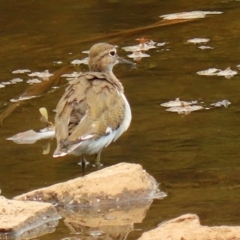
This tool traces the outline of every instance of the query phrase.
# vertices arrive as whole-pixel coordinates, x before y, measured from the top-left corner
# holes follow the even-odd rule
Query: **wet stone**
[[[162,198],[167,195],[158,189],[158,184],[155,179],[142,169],[141,165],[137,164],[120,163],[116,165],[94,172],[86,176],[77,178],[66,182],[53,185],[52,186],[40,189],[15,197],[16,200],[41,201],[51,203],[55,205],[81,205],[85,207],[92,207],[104,204],[113,204],[140,199],[145,199]]]
[[[14,237],[18,236],[19,239],[32,237],[40,235],[53,231],[54,227],[58,225],[58,219],[61,218],[54,207],[51,204],[35,202],[25,201],[9,200],[0,195],[0,239],[2,239],[9,236]]]
[[[186,214],[162,223],[158,225],[158,227],[154,229],[144,233],[138,240],[156,240],[154,239],[163,240],[170,240],[174,239],[185,240],[213,240],[217,239],[222,240],[240,240],[240,226],[233,227],[235,226],[224,226],[214,227],[202,226],[198,216],[194,214]]]

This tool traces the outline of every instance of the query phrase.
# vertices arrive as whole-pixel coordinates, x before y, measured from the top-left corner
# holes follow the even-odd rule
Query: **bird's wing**
[[[72,81],[59,103],[56,109],[55,125],[57,142],[58,142],[58,148],[67,149],[76,144],[88,139],[93,139],[95,140],[103,136],[108,134],[112,131],[117,129],[124,119],[125,109],[124,101],[119,92],[114,85],[107,80],[105,75],[101,73],[87,73]]]

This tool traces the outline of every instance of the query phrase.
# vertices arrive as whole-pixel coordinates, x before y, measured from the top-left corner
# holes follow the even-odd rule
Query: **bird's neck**
[[[109,72],[105,72],[106,77],[107,75],[107,80],[114,84],[120,92],[124,92],[124,88],[122,84],[117,78],[112,71],[107,71]]]

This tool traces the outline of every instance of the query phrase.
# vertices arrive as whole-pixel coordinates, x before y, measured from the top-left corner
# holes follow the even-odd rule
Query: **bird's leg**
[[[89,163],[84,156],[83,154],[81,157],[81,162],[78,163],[78,165],[82,166],[82,170],[83,174],[83,176],[86,168]]]
[[[102,150],[102,149],[98,151],[100,152],[98,152],[95,160],[95,164],[98,169],[99,169],[102,164],[101,165],[100,159]]]
[[[82,157],[81,161],[83,176],[85,171],[86,165],[85,159],[83,154]]]

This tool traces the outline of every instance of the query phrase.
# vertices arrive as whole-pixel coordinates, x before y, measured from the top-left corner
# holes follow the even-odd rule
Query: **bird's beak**
[[[119,63],[127,64],[133,66],[131,67],[136,67],[136,63],[134,63],[125,59],[124,59],[120,57],[116,58],[118,59]]]

